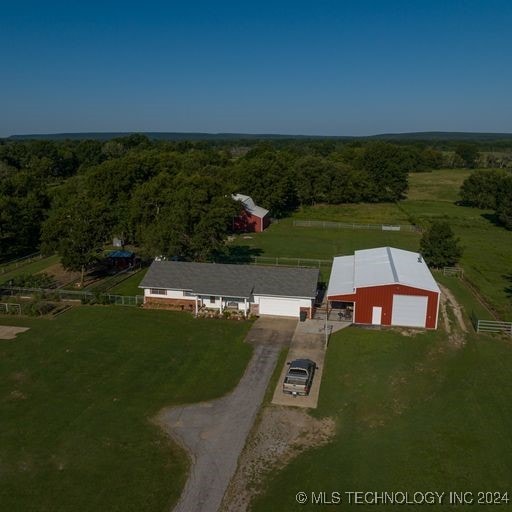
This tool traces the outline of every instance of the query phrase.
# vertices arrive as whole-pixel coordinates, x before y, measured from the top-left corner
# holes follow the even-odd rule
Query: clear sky
[[[430,130],[512,132],[512,2],[489,0],[321,1],[191,1],[142,2],[12,1],[0,0],[0,134],[100,131],[181,131],[351,135]]]

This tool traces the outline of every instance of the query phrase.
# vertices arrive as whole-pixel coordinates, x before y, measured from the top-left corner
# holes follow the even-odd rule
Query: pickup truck
[[[308,359],[298,359],[287,363],[289,367],[283,383],[283,392],[294,395],[308,395],[310,391],[315,371],[317,368],[316,363]]]

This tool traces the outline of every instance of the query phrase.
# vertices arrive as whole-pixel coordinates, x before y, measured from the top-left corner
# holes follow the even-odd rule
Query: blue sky
[[[349,1],[201,2],[94,2],[0,2],[0,134],[100,131],[180,131],[351,135],[430,130],[512,132],[512,1]]]

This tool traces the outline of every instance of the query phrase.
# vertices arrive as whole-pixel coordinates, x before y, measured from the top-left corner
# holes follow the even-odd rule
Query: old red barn
[[[329,308],[353,311],[353,322],[357,324],[406,326],[436,329],[438,319],[440,292],[439,288],[421,255],[417,253],[389,247],[355,251],[354,255],[334,258],[327,294]]]
[[[269,211],[255,204],[252,198],[249,196],[241,194],[231,196],[237,201],[241,202],[242,206],[242,211],[233,221],[233,227],[234,231],[243,232],[262,232],[270,223]]]

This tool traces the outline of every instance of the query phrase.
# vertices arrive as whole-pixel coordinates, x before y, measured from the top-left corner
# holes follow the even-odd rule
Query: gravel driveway
[[[262,318],[257,320],[247,335],[246,341],[254,345],[254,352],[244,374],[235,390],[224,397],[209,402],[163,409],[156,418],[157,423],[187,450],[192,460],[191,472],[176,508],[175,512],[217,512],[229,482],[237,467],[237,462],[262,400],[269,380],[275,367],[280,349],[290,342],[297,322],[293,320],[273,318]]]

